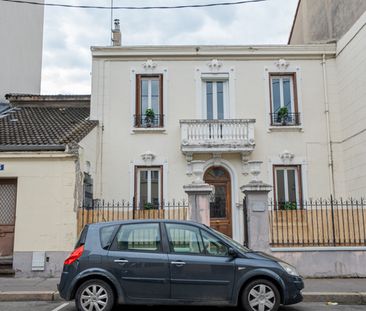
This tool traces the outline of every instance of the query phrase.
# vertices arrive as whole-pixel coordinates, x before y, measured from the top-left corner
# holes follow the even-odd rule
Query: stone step
[[[0,277],[11,277],[15,275],[15,270],[10,267],[11,268],[4,268],[6,269],[2,268],[0,270]]]

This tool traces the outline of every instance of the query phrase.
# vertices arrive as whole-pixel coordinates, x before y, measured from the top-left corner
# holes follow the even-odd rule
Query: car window
[[[79,236],[79,238],[75,246],[75,249],[85,244],[85,242],[89,226],[87,225],[86,224]]]
[[[158,223],[142,223],[138,224],[130,224],[122,225],[117,234],[114,242],[110,250],[119,251],[137,251],[152,252],[156,252],[160,250],[161,239],[160,232],[160,228]]]
[[[166,227],[169,241],[170,251],[176,253],[184,253],[199,254],[203,252],[203,246],[200,234],[199,229],[193,226],[188,225],[176,224],[166,224]]]
[[[227,246],[218,238],[203,230],[201,230],[204,246],[206,254],[216,256],[228,256],[229,250]]]
[[[101,228],[100,231],[100,239],[102,248],[107,248],[111,244],[113,237],[112,235],[114,231],[118,225],[113,225],[109,226],[106,226]]]

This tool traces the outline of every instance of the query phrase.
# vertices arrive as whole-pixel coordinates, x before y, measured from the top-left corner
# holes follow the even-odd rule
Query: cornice
[[[246,46],[242,45],[222,46],[212,45],[196,46],[192,45],[188,46],[135,46],[113,47],[91,47],[92,54],[93,58],[120,58],[124,59],[128,58],[135,59],[150,57],[159,58],[183,58],[198,59],[206,57],[231,58],[276,58],[280,57],[295,58],[317,58],[325,54],[328,59],[336,56],[336,44],[316,44],[314,45],[260,45]]]

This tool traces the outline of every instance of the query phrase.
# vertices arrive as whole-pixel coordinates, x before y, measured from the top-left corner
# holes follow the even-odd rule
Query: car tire
[[[265,279],[258,279],[251,282],[246,286],[242,292],[241,299],[242,305],[245,311],[277,311],[280,305],[280,295],[278,290],[276,286],[271,282]]]
[[[81,284],[78,288],[75,297],[75,303],[77,310],[82,311],[98,311],[96,310],[105,311],[111,311],[114,305],[115,298],[114,293],[110,285],[104,281],[97,279],[91,279]],[[94,306],[90,309],[91,304]],[[98,305],[99,309],[95,306]]]

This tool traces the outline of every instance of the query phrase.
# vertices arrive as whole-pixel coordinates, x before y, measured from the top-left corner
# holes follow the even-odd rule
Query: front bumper
[[[283,303],[285,305],[289,305],[298,303],[302,301],[303,299],[302,293],[301,291],[304,287],[304,282],[302,278],[300,277],[291,277],[293,278],[289,279],[287,283],[285,295]]]

